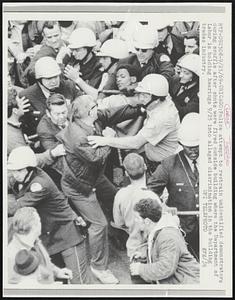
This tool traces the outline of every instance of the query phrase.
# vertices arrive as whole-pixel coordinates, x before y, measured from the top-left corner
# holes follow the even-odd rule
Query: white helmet
[[[83,27],[82,27],[74,30],[71,34],[68,41],[69,43],[68,47],[72,49],[75,49],[85,47],[94,47],[96,44],[96,38],[94,33],[91,29]]]
[[[100,56],[108,56],[113,58],[120,59],[126,58],[129,54],[129,53],[126,42],[122,41],[124,40],[116,39],[110,39],[106,41],[105,41],[101,47],[99,52],[95,55]]]
[[[192,147],[198,146],[199,144],[199,114],[197,113],[188,113],[183,119],[180,125],[179,131],[178,134],[178,139],[181,144],[185,146]]]
[[[9,156],[8,160],[7,169],[10,170],[18,170],[23,169],[29,167],[36,167],[37,165],[37,161],[36,156],[32,149],[28,146],[21,146],[12,150]]]
[[[49,78],[57,76],[61,74],[61,70],[58,64],[54,58],[47,56],[46,56],[38,59],[35,64],[35,77],[36,79],[45,78]]]
[[[147,74],[138,85],[135,90],[136,91],[140,93],[147,93],[161,97],[165,97],[168,95],[169,91],[169,85],[167,80],[163,75],[157,74]]]
[[[161,30],[165,28],[166,27],[170,26],[172,27],[174,25],[173,22],[172,22],[165,20],[155,20],[157,21],[153,21],[153,22],[149,24],[151,25],[157,30]]]
[[[194,73],[198,76],[200,76],[200,56],[197,54],[188,54],[184,55],[178,64],[179,66],[188,70]]]
[[[133,37],[133,43],[135,48],[146,49],[152,49],[158,46],[158,35],[156,30],[154,31],[152,27],[147,25],[143,25],[134,32]]]

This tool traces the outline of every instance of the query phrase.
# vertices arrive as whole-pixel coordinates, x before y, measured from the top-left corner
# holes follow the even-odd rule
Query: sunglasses
[[[135,49],[137,52],[142,51],[140,52],[145,53],[149,50],[150,50],[152,49],[147,49],[135,48]]]

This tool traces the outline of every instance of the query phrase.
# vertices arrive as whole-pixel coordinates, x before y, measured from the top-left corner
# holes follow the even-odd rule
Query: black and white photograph
[[[5,281],[9,289],[33,288],[38,290],[89,287],[115,289],[122,285],[130,288],[141,287],[146,289],[172,287],[197,289],[203,282],[200,269],[211,256],[202,247],[203,231],[210,230],[210,201],[205,201],[206,193],[204,186],[216,175],[206,170],[205,159],[210,160],[201,137],[210,128],[206,126],[202,133],[203,103],[211,100],[201,89],[201,76],[210,71],[210,54],[207,53],[207,71],[203,71],[202,43],[211,38],[212,43],[220,41],[216,31],[218,27],[206,28],[196,14],[178,18],[166,13],[147,16],[135,14],[132,18],[110,14],[91,16],[85,12],[80,19],[72,14],[54,13],[36,16],[28,13],[8,16],[4,26],[5,68],[5,125],[6,183],[7,199],[5,203],[6,226],[5,253]],[[203,191],[201,185],[201,173],[208,174],[208,180],[203,180]],[[212,55],[214,59],[216,49],[211,43]],[[215,130],[211,129],[212,137],[215,145]],[[217,88],[212,78],[211,88]],[[215,205],[211,204],[215,219]],[[207,39],[202,36],[207,28]],[[230,112],[227,107],[227,123]],[[215,155],[212,147],[210,154]],[[216,72],[214,65],[212,75]],[[214,93],[211,89],[214,104]]]

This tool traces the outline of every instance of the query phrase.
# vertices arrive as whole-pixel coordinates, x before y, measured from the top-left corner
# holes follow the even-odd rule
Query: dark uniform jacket
[[[64,129],[57,134],[57,139],[64,144],[66,151],[66,155],[64,161],[64,171],[62,177],[62,185],[63,181],[70,185],[72,188],[85,195],[89,195],[92,190],[96,185],[98,178],[102,175],[106,159],[110,152],[110,147],[107,146],[94,149],[88,144],[87,136],[96,134],[101,135],[104,128],[125,120],[137,117],[141,113],[138,107],[125,106],[120,108],[120,107],[102,111],[98,109],[98,120],[94,123],[95,129],[87,125],[80,120],[76,118]]]
[[[159,53],[163,53],[169,56],[173,65],[175,66],[179,58],[185,54],[185,50],[183,37],[180,37],[173,34],[170,34],[172,40],[173,46],[173,48],[170,55],[165,45],[161,43],[160,42],[157,48],[156,47],[156,52]]]
[[[199,99],[198,95],[199,89],[199,82],[194,85],[190,87],[179,93],[181,86],[180,82],[180,78],[178,76],[174,76],[170,85],[170,94],[174,103],[176,107],[179,112],[180,120],[182,120],[184,116],[188,113],[194,112],[199,113]]]
[[[42,225],[42,233],[40,238],[47,249],[50,255],[55,254],[81,243],[84,239],[81,234],[79,228],[75,225],[74,220],[77,216],[70,207],[66,198],[58,189],[51,178],[42,170],[38,168],[30,175],[29,181],[22,185],[24,186],[19,191],[19,184],[16,182],[12,188],[17,200],[15,210],[22,207],[28,206],[36,208],[40,216]]]
[[[118,66],[122,64],[130,64],[134,66],[138,69],[140,70],[140,76],[139,80],[141,81],[145,76],[152,73],[159,74],[163,75],[168,81],[170,81],[174,74],[174,68],[170,60],[169,56],[166,56],[168,55],[161,53],[157,53],[156,50],[152,57],[148,62],[147,64],[141,67],[141,66],[137,57],[135,54],[132,54],[128,57],[120,60],[118,64]],[[110,90],[114,89],[118,90],[116,83],[115,77],[112,77],[110,81],[105,85],[104,90]]]
[[[169,197],[167,203],[168,206],[176,207],[180,211],[194,211],[199,209],[199,183],[191,169],[185,156],[183,150],[177,154],[169,157],[161,162],[159,166],[148,181],[148,187],[160,196],[165,186],[168,189]],[[182,229],[187,233],[194,231],[198,226],[198,220],[196,216],[181,216],[180,219]]]
[[[19,96],[21,97],[25,96],[29,101],[31,106],[29,108],[30,112],[25,113],[22,119],[23,126],[22,127],[24,132],[28,135],[32,135],[36,133],[36,128],[41,117],[45,114],[46,108],[46,98],[43,92],[38,83],[35,84],[26,89],[21,92]],[[64,95],[64,97],[72,102],[77,96],[81,95],[81,91],[77,89],[75,84],[69,80],[61,80],[60,85],[54,92]],[[35,112],[37,113],[35,116]]]
[[[103,72],[99,70],[101,66],[99,59],[93,52],[92,54],[92,58],[87,62],[83,64],[81,63],[79,63],[80,68],[81,78],[94,88],[98,88],[100,84],[102,77]],[[74,66],[78,63],[73,56],[71,58],[67,64],[66,61],[68,61],[68,57],[65,57],[64,61],[64,65],[69,65]]]

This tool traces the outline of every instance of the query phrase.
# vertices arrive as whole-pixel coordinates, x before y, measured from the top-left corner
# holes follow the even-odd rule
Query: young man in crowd
[[[174,216],[166,212],[163,212],[161,205],[157,202],[150,198],[146,198],[140,200],[134,207],[135,211],[139,214],[139,223],[148,240],[148,258],[147,263],[133,262],[130,266],[131,275],[139,276],[148,283],[171,284],[199,284],[199,265],[195,258],[190,254],[179,226],[179,219],[175,214]]]

